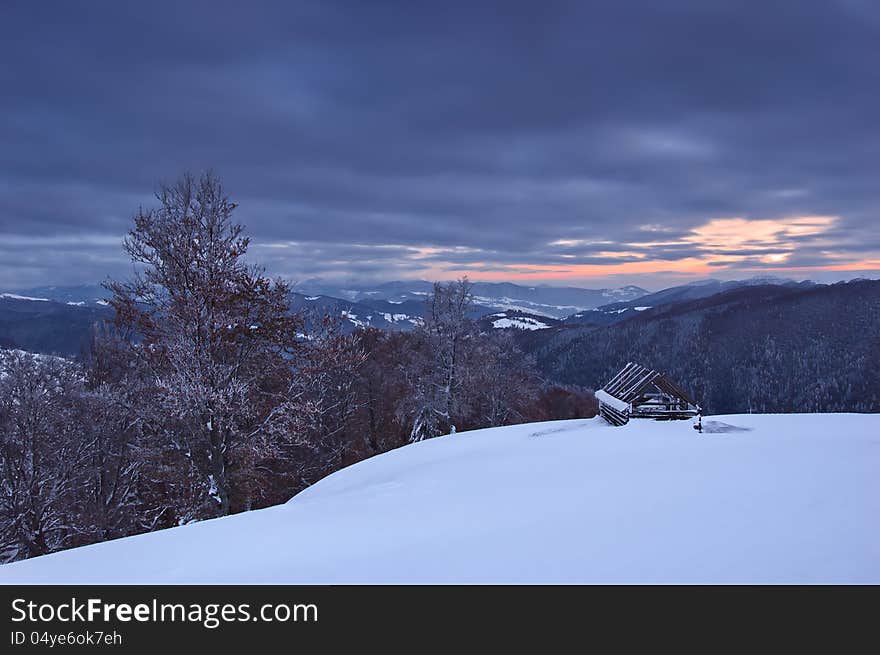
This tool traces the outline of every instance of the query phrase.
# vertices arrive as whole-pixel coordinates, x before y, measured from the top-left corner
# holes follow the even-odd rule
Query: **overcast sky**
[[[447,278],[466,273],[473,279],[562,283],[588,286],[633,283],[652,288],[704,277],[739,278],[765,274],[825,280],[880,275],[880,3],[869,0],[716,2],[709,0],[628,2],[364,2],[39,2],[0,1],[0,290],[48,284],[90,283],[131,271],[118,246],[138,205],[150,206],[157,183],[212,167],[221,177],[253,239],[250,256],[273,273],[300,279],[317,276],[366,279]]]

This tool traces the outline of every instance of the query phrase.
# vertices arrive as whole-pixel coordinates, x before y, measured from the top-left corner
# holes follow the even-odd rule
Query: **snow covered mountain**
[[[616,289],[589,289],[572,287],[526,286],[509,283],[497,283],[475,282],[473,288],[474,300],[476,304],[492,311],[512,310],[550,317],[561,318],[581,310],[590,309],[610,303],[630,301],[647,294],[647,290],[634,286],[628,286]],[[432,283],[425,281],[397,281],[371,285],[341,285],[314,279],[298,283],[295,288],[298,292],[309,295],[324,295],[359,302],[383,300],[394,303],[410,301],[422,301],[433,291]]]
[[[322,295],[306,295],[294,292],[291,296],[291,309],[303,314],[308,330],[313,322],[318,322],[325,316],[335,316],[342,320],[343,328],[347,330],[370,327],[393,331],[408,331],[421,323],[424,310],[424,302],[393,305],[385,301],[370,301],[358,302]]]
[[[106,301],[112,294],[100,285],[94,285],[56,286],[48,286],[32,288],[19,293],[21,296],[66,304],[73,306],[106,306]]]
[[[79,354],[93,324],[111,316],[107,301],[110,293],[99,285],[49,286],[17,291],[0,291],[0,346],[21,348],[29,351],[74,356]],[[319,320],[325,315],[340,317],[345,330],[369,327],[392,331],[409,331],[422,322],[426,309],[425,301],[433,289],[432,283],[421,281],[384,283],[372,288],[345,288],[311,280],[297,285],[291,297],[292,309],[304,312],[308,329],[310,321]],[[470,313],[474,319],[501,312],[517,313],[521,318],[495,321],[491,327],[521,327],[525,329],[542,328],[557,324],[554,320],[585,308],[614,301],[625,301],[648,292],[638,287],[596,290],[558,287],[527,287],[504,283],[477,283],[474,287],[474,305]]]
[[[762,276],[741,280],[735,280],[725,281],[713,279],[702,280],[683,285],[667,288],[656,292],[643,295],[635,299],[620,300],[598,307],[598,311],[608,314],[623,311],[629,309],[645,309],[710,297],[717,294],[748,287],[772,286],[793,289],[806,289],[817,285],[811,281],[807,280],[799,282],[793,280],[769,276]]]
[[[880,477],[880,415],[806,414],[798,415],[729,415],[706,419],[707,433],[697,434],[688,422],[635,421],[616,429],[597,419],[548,422],[482,430],[421,442],[361,462],[325,478],[281,506],[75,549],[0,567],[1,583],[509,583],[880,583]]]

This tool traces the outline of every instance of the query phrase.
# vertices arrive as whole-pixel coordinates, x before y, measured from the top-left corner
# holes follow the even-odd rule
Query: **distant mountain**
[[[17,292],[16,295],[33,298],[43,299],[72,305],[87,306],[104,306],[111,294],[100,285],[78,285],[74,286],[49,286],[37,287]]]
[[[344,329],[349,330],[365,327],[370,327],[393,331],[408,331],[421,323],[424,313],[424,302],[402,302],[397,304],[384,301],[371,301],[359,302],[323,295],[307,295],[294,292],[291,296],[291,310],[303,313],[307,329],[326,316],[338,317],[342,319]]]
[[[409,329],[412,325],[411,319],[423,318],[425,309],[424,302],[433,290],[433,283],[425,281],[394,281],[372,285],[349,285],[323,282],[317,278],[295,284],[294,307],[332,307],[334,315],[340,315],[343,310],[347,311],[352,326],[369,325],[385,329]],[[563,318],[575,313],[608,304],[632,301],[649,293],[644,289],[634,286],[611,289],[586,289],[574,287],[523,286],[510,283],[480,283],[473,286],[475,306],[471,316],[478,318],[488,313],[510,310],[548,317]],[[77,286],[45,286],[14,292],[19,296],[85,307],[104,306],[110,293],[99,285],[81,285]],[[303,297],[322,298],[316,305],[303,304]]]
[[[94,288],[84,287],[75,289],[68,288],[43,288],[14,293],[0,293],[0,348],[16,348],[36,353],[75,356],[79,355],[87,341],[90,329],[96,323],[112,318],[112,310],[102,298],[95,299]],[[324,296],[310,296],[294,293],[291,298],[291,309],[303,313],[307,331],[327,315],[340,318],[346,332],[367,326],[390,331],[404,331],[412,329],[421,322],[424,312],[424,301],[397,304],[385,301],[367,301],[362,303]],[[477,318],[491,310],[480,307],[472,317]]]
[[[803,288],[815,286],[814,282],[808,281],[798,282],[793,280],[768,276],[742,280],[724,281],[709,279],[669,288],[632,299],[623,300],[598,307],[599,311],[612,311],[626,308],[645,307],[654,307],[682,301],[700,299],[742,287],[769,286],[798,287]]]
[[[622,322],[647,311],[692,300],[710,297],[736,289],[763,286],[806,289],[817,285],[810,281],[797,282],[792,280],[768,276],[751,278],[746,280],[724,281],[709,279],[669,288],[644,295],[632,300],[602,305],[594,309],[577,312],[565,318],[565,323],[571,325],[586,325],[601,326]]]
[[[634,286],[628,286],[616,289],[589,289],[573,287],[526,286],[509,283],[496,283],[476,282],[472,288],[476,304],[492,311],[514,310],[549,317],[561,318],[582,310],[592,309],[604,304],[634,300],[647,294],[647,290]],[[340,285],[313,279],[296,284],[296,291],[308,295],[323,295],[357,302],[382,300],[395,303],[410,301],[421,301],[431,294],[433,287],[432,283],[425,281],[396,281],[370,285]]]
[[[526,350],[539,354],[549,378],[593,387],[636,347],[618,341],[620,334],[630,335],[635,330],[653,331],[656,326],[684,321],[689,326],[701,325],[706,316],[725,312],[744,317],[760,306],[825,286],[772,278],[725,282],[710,280],[671,288],[619,302],[607,303],[562,317],[551,316],[551,311],[562,314],[576,303],[609,296],[623,298],[645,292],[637,287],[609,290],[545,287],[524,287],[513,284],[477,283],[474,288],[478,303],[470,313],[483,330],[511,329]],[[93,285],[76,287],[44,287],[11,293],[0,293],[0,347],[19,348],[33,352],[74,356],[80,353],[92,325],[111,316],[102,287]],[[335,288],[336,295],[294,292],[291,298],[292,310],[304,313],[306,332],[325,316],[340,317],[346,331],[369,327],[392,331],[409,331],[422,322],[432,284],[417,282],[392,282],[361,289]],[[582,348],[605,353],[600,363],[577,365],[573,369],[561,362],[580,361]],[[660,340],[646,344],[656,354],[680,352]],[[601,349],[618,342],[619,353],[611,356]],[[738,404],[729,411],[745,411]],[[546,354],[556,348],[552,358]]]
[[[0,348],[16,348],[37,353],[70,356],[78,355],[87,341],[90,328],[96,323],[112,317],[112,309],[99,305],[88,306],[55,301],[23,294],[0,293]]]

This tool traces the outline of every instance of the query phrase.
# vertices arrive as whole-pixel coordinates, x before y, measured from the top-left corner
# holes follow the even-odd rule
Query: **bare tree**
[[[197,180],[188,174],[172,186],[162,186],[157,195],[159,208],[139,211],[123,247],[140,270],[132,282],[107,282],[118,328],[137,335],[135,348],[139,364],[151,373],[158,409],[168,420],[160,436],[184,454],[200,476],[208,500],[207,516],[230,513],[235,471],[254,460],[248,449],[260,446],[260,437],[271,428],[271,421],[282,418],[267,399],[287,388],[290,367],[288,359],[297,348],[300,319],[289,312],[288,286],[279,280],[272,281],[243,261],[250,242],[232,216],[236,205],[226,196],[218,179],[209,172]],[[275,381],[277,388],[267,388],[267,381]]]
[[[469,365],[468,350],[473,344],[477,329],[468,315],[473,303],[472,284],[465,278],[444,284],[435,282],[433,295],[427,301],[428,311],[423,325],[417,331],[417,337],[421,339],[422,357],[415,357],[415,413],[411,433],[411,442],[445,433],[456,433],[455,415],[462,415],[462,404],[468,402],[467,394],[462,393],[467,378]]]
[[[407,444],[411,433],[410,418],[417,386],[412,376],[412,355],[415,339],[414,335],[404,332],[384,332],[375,328],[368,328],[360,333],[360,341],[365,353],[365,362],[358,370],[358,378],[361,418],[361,431],[365,455],[373,455]]]
[[[366,358],[358,333],[345,334],[338,319],[327,317],[311,335],[311,339],[304,347],[300,377],[311,408],[311,413],[309,429],[312,434],[311,443],[322,451],[324,464],[340,462],[356,436],[352,432],[352,424],[360,402],[357,395],[357,375]]]
[[[77,514],[76,494],[81,484],[81,470],[91,444],[91,435],[80,430],[80,426],[87,424],[87,407],[82,401],[82,376],[74,364],[58,358],[39,358],[33,355],[12,352],[4,354],[0,363],[0,469],[0,535],[4,560],[41,555],[66,546],[83,526]]]
[[[477,364],[469,368],[470,374],[469,387],[475,409],[475,427],[491,427],[527,421],[524,414],[539,392],[539,382],[532,359],[524,354],[517,346],[509,330],[496,331],[481,335],[477,338],[472,357]]]
[[[143,438],[145,422],[143,409],[150,386],[143,371],[137,369],[130,344],[106,324],[97,324],[92,328],[87,346],[81,354],[84,365],[86,394],[83,399],[89,403],[89,413],[92,418],[88,430],[94,435],[83,468],[84,478],[82,506],[84,521],[90,525],[94,540],[101,541],[127,535],[149,526],[144,520],[142,503],[138,497],[138,487],[147,462],[149,446]]]

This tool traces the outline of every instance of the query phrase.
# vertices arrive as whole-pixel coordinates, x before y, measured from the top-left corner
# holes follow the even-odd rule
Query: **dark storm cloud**
[[[508,271],[512,276],[543,268],[708,256],[689,235],[715,218],[783,219],[800,216],[839,216],[819,234],[786,234],[786,262],[812,266],[878,259],[880,248],[859,238],[875,226],[880,174],[880,10],[871,2],[619,2],[563,3],[231,3],[59,3],[50,10],[28,2],[6,2],[0,9],[0,161],[0,287],[102,278],[128,269],[107,241],[121,237],[136,206],[149,203],[157,181],[212,167],[222,176],[254,238],[253,256],[278,274],[390,277],[447,271]],[[729,251],[747,258],[723,266],[769,266],[758,257],[779,254],[782,244]],[[24,254],[14,238],[35,238]]]

